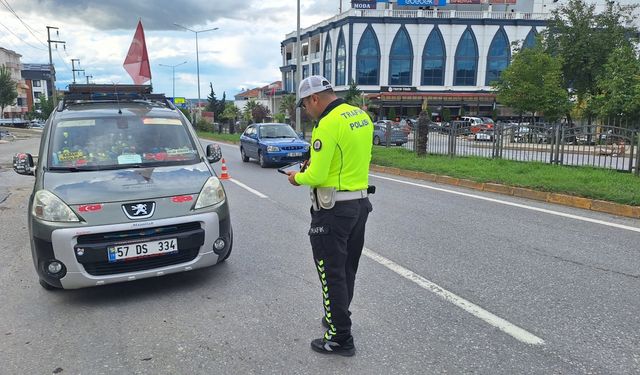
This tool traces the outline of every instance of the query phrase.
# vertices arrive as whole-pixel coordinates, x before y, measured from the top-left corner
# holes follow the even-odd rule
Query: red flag
[[[146,45],[143,28],[141,20],[139,22],[126,58],[124,62],[123,66],[136,84],[140,85],[151,79],[151,74],[148,55]]]

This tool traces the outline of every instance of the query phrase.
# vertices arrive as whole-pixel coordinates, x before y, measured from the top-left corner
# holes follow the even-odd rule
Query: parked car
[[[479,131],[474,134],[474,140],[479,141],[493,141],[494,139],[494,135],[492,130],[482,130],[484,131]]]
[[[247,162],[252,158],[258,160],[260,166],[264,168],[272,164],[283,164],[306,160],[307,159],[310,145],[297,134],[288,124],[274,123],[261,123],[249,125],[240,137],[240,150],[242,161]]]
[[[222,155],[219,145],[209,144],[204,151],[195,132],[182,113],[163,95],[151,94],[151,86],[119,85],[70,85],[69,90],[50,118],[41,138],[38,162],[28,153],[15,154],[13,161],[14,170],[19,174],[36,176],[28,207],[28,224],[33,261],[42,286],[46,289],[64,288],[69,289],[96,286],[158,276],[211,266],[227,259],[232,251],[233,235],[225,191],[211,164],[220,160]]]
[[[488,130],[490,130],[494,129],[495,125],[495,123],[492,118],[486,117],[481,117],[482,120]]]
[[[470,129],[472,125],[471,122],[467,121],[455,120],[457,121],[452,121],[445,123],[444,122],[443,131],[447,133],[455,130],[455,135],[464,135],[472,133]]]
[[[374,126],[373,145],[387,145],[387,129],[389,124],[391,130],[389,143],[394,144],[400,146],[408,142],[408,136],[398,125],[394,125],[387,121],[390,120],[382,120],[375,123]]]
[[[400,129],[401,128],[407,135],[414,131],[414,130],[417,125],[417,120],[413,119],[404,119],[399,122]]]
[[[519,143],[551,143],[554,137],[553,127],[542,127],[518,126],[514,126],[507,129],[511,137],[512,142]]]

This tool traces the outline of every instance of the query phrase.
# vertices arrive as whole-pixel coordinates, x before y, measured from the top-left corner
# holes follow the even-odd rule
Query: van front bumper
[[[212,266],[219,262],[229,250],[232,241],[230,219],[229,215],[221,220],[216,212],[207,212],[201,214],[148,221],[88,227],[60,228],[51,232],[51,242],[38,238],[33,239],[33,245],[35,265],[40,278],[52,286],[71,289],[102,285],[159,276]],[[158,240],[165,238],[176,238],[178,242],[178,253],[113,263],[108,262],[107,247],[125,242],[132,243]],[[54,259],[64,264],[64,272],[54,276],[48,273],[46,268],[49,262]],[[221,250],[214,251],[214,242],[220,238],[224,239],[226,246]]]

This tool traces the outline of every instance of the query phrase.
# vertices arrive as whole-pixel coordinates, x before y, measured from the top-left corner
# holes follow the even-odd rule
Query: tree
[[[604,67],[612,50],[629,42],[627,36],[638,32],[637,27],[633,26],[633,15],[638,6],[634,5],[623,6],[614,1],[607,1],[605,11],[596,15],[595,4],[588,4],[583,0],[570,0],[566,3],[557,7],[553,13],[553,17],[549,22],[548,27],[543,33],[547,52],[554,56],[561,57],[565,88],[573,90],[580,101],[589,95],[596,95],[598,90],[597,81],[604,71]]]
[[[449,108],[445,107],[442,111],[442,121],[445,122],[449,122],[451,119],[451,112]]]
[[[217,102],[216,109],[214,112],[217,114],[215,115],[221,116],[225,110],[226,108],[227,103],[226,102],[226,92],[223,91],[223,95],[222,99]]]
[[[286,117],[284,113],[278,113],[274,115],[274,121],[278,123],[285,123],[285,119]]]
[[[235,121],[239,115],[240,111],[235,105],[234,103],[230,102],[225,104],[225,107],[222,113],[221,118],[228,121]]]
[[[243,119],[247,122],[254,122],[253,117],[253,109],[257,106],[258,102],[257,104],[254,99],[249,99],[251,100],[248,100],[243,111]]]
[[[181,112],[182,112],[189,122],[192,122],[191,114],[190,114],[188,109],[183,108],[179,108]]]
[[[256,123],[264,121],[264,119],[270,115],[270,112],[268,108],[264,105],[260,103],[256,103],[256,104],[251,111],[252,117],[254,121]]]
[[[631,46],[627,44],[615,49],[610,55],[608,61],[605,65],[603,74],[599,78],[596,85],[599,92],[589,103],[595,112],[602,117],[611,117],[623,119],[634,120],[640,115],[640,69],[640,62]]]
[[[40,97],[40,107],[41,113],[40,111],[39,117],[43,120],[47,120],[55,108],[55,104],[54,103],[53,98],[48,98],[44,95]]]
[[[217,118],[217,114],[219,106],[219,102],[216,97],[211,81],[210,83],[210,92],[207,99],[208,103],[206,107],[206,111],[211,112],[213,112]]]
[[[362,94],[357,85],[354,81],[350,81],[349,88],[344,98],[345,101],[351,105],[360,107],[362,104],[362,100],[361,96]]]
[[[499,80],[494,82],[494,88],[497,92],[498,101],[514,109],[521,115],[525,113],[534,113],[538,111],[544,112],[546,119],[552,121],[562,115],[567,114],[571,107],[567,90],[563,87],[562,74],[562,59],[553,57],[545,52],[540,46],[531,47],[516,52],[510,65],[503,71]]]
[[[283,97],[281,102],[280,105],[280,111],[284,113],[287,113],[290,119],[290,122],[293,124],[295,116],[296,96],[293,94],[288,94]]]
[[[395,107],[391,107],[388,113],[388,119],[394,121],[395,121],[396,115]]]
[[[18,97],[17,89],[17,82],[12,79],[10,70],[4,65],[0,67],[0,118],[3,118],[4,114],[4,108],[14,104],[17,97]]]

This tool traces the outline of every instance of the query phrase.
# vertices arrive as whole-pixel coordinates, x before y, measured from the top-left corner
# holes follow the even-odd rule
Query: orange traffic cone
[[[221,162],[222,162],[222,166],[221,169],[222,171],[220,176],[220,180],[229,180],[230,178],[229,173],[228,175],[228,170],[225,163],[225,159],[223,158]]]

